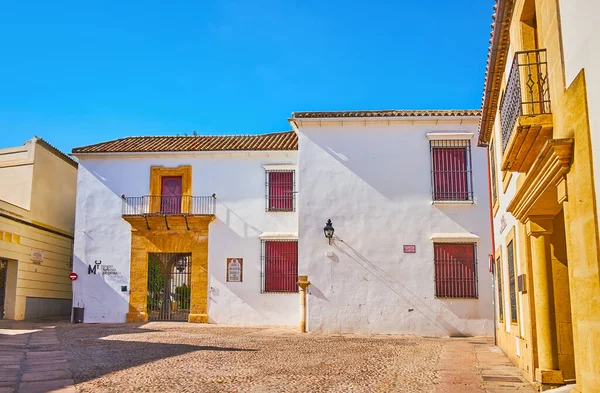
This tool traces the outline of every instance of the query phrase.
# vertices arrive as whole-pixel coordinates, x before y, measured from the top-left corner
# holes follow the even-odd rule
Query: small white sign
[[[227,258],[227,282],[242,282],[243,266],[243,258]]]
[[[43,262],[44,256],[44,252],[40,250],[31,249],[30,255],[30,259],[32,263],[36,264],[40,264]]]

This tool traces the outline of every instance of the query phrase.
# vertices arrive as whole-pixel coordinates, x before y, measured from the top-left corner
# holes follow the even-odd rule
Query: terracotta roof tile
[[[422,117],[457,116],[478,117],[482,114],[480,110],[363,110],[359,111],[336,111],[314,112],[294,112],[291,117],[297,119],[306,118],[330,118],[377,117]]]
[[[255,135],[209,136],[151,136],[129,137],[76,148],[72,150],[72,154],[87,153],[106,153],[163,152],[218,151],[255,151],[278,150],[298,150],[298,144],[297,135],[292,131]]]

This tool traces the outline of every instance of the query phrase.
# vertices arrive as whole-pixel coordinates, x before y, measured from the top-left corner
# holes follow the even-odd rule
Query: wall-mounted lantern
[[[334,228],[332,225],[331,219],[328,219],[328,220],[325,227],[324,228],[323,227],[325,236],[328,240],[329,246],[331,243],[331,239],[333,238],[334,232]]]

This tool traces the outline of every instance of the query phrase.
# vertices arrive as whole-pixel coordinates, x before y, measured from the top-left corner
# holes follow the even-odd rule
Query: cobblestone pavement
[[[534,392],[506,358],[487,338],[453,339],[425,338],[410,336],[388,336],[301,334],[292,329],[280,328],[232,327],[178,323],[72,325],[63,322],[50,326],[39,323],[34,324],[0,321],[0,392],[120,392],[421,392],[465,393],[474,392]],[[10,359],[10,365],[4,366],[4,359]],[[40,329],[31,333],[27,329]],[[35,369],[39,363],[45,367]]]

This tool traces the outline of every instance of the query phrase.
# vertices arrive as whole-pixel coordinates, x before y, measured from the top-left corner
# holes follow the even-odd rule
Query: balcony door
[[[164,214],[180,214],[182,205],[182,176],[165,176],[161,178],[161,202],[160,211]]]

